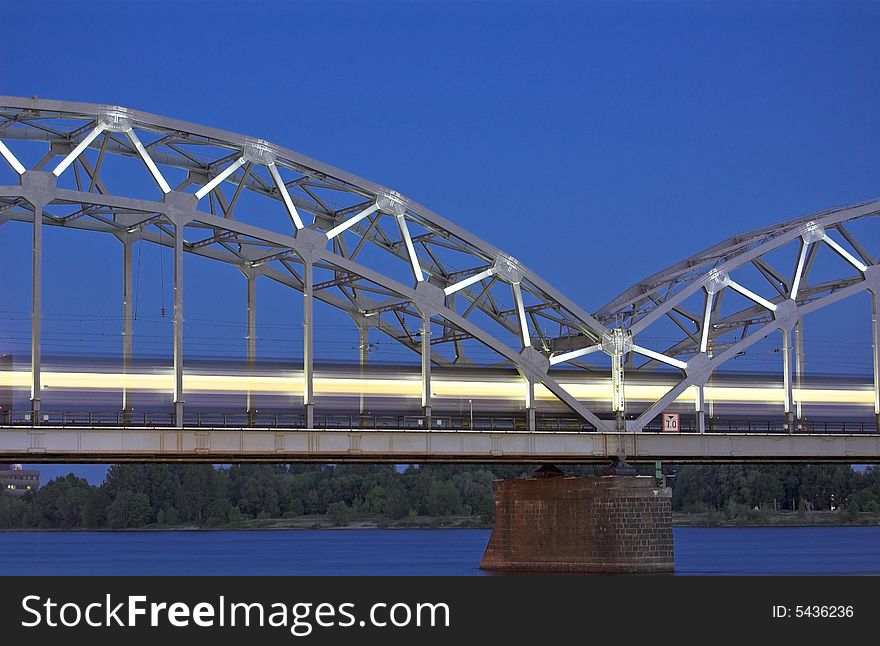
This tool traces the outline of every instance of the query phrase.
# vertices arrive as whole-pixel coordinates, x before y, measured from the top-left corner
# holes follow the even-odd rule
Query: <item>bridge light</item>
[[[851,254],[839,244],[831,238],[825,233],[822,240],[832,248],[836,252],[856,268],[860,272],[864,272],[867,270],[867,266]]]
[[[495,272],[495,268],[489,268],[485,270],[451,285],[446,287],[443,291],[446,296],[451,295],[468,287],[473,284],[478,282],[486,278],[493,276]]]
[[[61,161],[52,172],[58,178],[94,140],[104,131],[105,126],[99,124]]]
[[[417,282],[423,282],[424,278],[423,274],[404,215],[402,214],[396,217],[401,235],[406,247],[415,277]]]
[[[380,209],[379,208],[378,204],[373,204],[351,218],[333,228],[326,232],[326,236],[329,240],[337,236],[341,233],[353,226],[373,213]]]
[[[550,365],[554,365],[590,354],[598,351],[602,349],[601,344],[596,344],[568,352],[550,356],[549,361]]]
[[[241,156],[215,177],[195,193],[197,200],[201,199],[215,188],[245,164],[247,160],[244,156]]]
[[[531,342],[529,330],[525,312],[520,282],[514,282],[512,285],[512,289],[516,306],[521,332],[523,347],[531,347]]]
[[[303,229],[304,225],[300,216],[284,183],[274,162],[267,165],[267,167],[278,189],[287,210],[297,230]]]
[[[790,298],[795,301],[799,289],[805,262],[806,256],[810,243],[804,241],[801,246],[799,253],[795,275],[792,284]]]
[[[134,130],[130,128],[126,133],[133,145],[162,191],[167,194],[171,192],[171,188],[138,137]]]
[[[777,309],[777,305],[766,299],[760,296],[743,286],[733,280],[729,280],[728,286],[741,294],[747,298],[771,311],[775,311]]]
[[[631,347],[632,351],[657,361],[659,361],[683,370],[687,369],[688,363],[634,344]]]
[[[23,175],[26,171],[26,169],[5,144],[0,140],[0,153],[18,174]]]

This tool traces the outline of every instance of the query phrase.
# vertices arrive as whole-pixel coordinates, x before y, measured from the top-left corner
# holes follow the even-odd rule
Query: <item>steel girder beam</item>
[[[59,462],[172,462],[179,461],[217,463],[243,462],[392,463],[532,463],[607,464],[608,460],[624,453],[634,462],[651,463],[660,460],[675,463],[795,463],[880,464],[880,437],[876,434],[825,434],[653,433],[639,434],[551,431],[489,431],[453,429],[414,429],[396,430],[330,429],[317,431],[282,429],[229,428],[153,428],[77,427],[46,426],[38,430],[19,426],[0,426],[4,441],[0,456],[3,461],[48,463]]]

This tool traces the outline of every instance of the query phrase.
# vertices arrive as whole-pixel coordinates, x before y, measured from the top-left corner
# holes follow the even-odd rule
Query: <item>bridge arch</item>
[[[466,362],[468,343],[481,344],[521,374],[530,428],[535,428],[535,386],[541,384],[595,429],[641,431],[684,391],[695,389],[696,410],[702,429],[705,383],[714,370],[767,335],[779,331],[783,336],[785,409],[790,427],[800,403],[794,397],[792,366],[798,372],[802,317],[865,290],[871,294],[874,314],[875,413],[880,417],[880,334],[877,298],[880,280],[877,259],[850,229],[850,223],[880,216],[880,201],[833,209],[730,238],[639,282],[591,315],[518,260],[402,194],[264,140],[116,106],[0,96],[0,156],[18,179],[0,187],[0,224],[10,220],[32,223],[34,232],[31,396],[34,414],[39,412],[42,227],[53,226],[108,233],[124,244],[124,303],[131,305],[131,248],[139,240],[174,249],[174,402],[178,425],[183,416],[183,255],[192,254],[239,267],[248,285],[248,359],[255,358],[254,284],[258,279],[275,281],[305,294],[304,401],[308,426],[313,411],[311,305],[314,298],[347,313],[360,328],[373,327],[422,357],[422,406],[430,420],[432,366]],[[549,369],[561,363],[592,371],[585,358],[598,351],[612,358],[612,420],[602,419],[560,385]],[[629,370],[648,371],[663,367],[678,378],[669,391],[636,413],[626,408],[626,375]],[[833,250],[847,270],[832,278],[811,283],[811,271],[818,248]],[[638,343],[663,320],[674,321],[681,336],[663,348]],[[130,174],[139,178],[138,190],[113,191],[113,159],[126,160]],[[785,245],[797,247],[792,267],[781,272],[770,258]],[[21,141],[42,144],[42,156],[26,165],[16,153]],[[733,291],[748,302],[732,313],[722,315],[719,305]],[[740,275],[746,267],[757,271],[766,281],[761,288],[747,286]],[[131,310],[124,312],[124,357],[131,352]],[[687,305],[702,298],[694,311]]]
[[[694,401],[699,430],[705,430],[705,385],[712,372],[770,334],[781,333],[783,360],[783,407],[790,433],[801,416],[801,402],[795,393],[795,376],[799,381],[803,368],[803,317],[853,295],[869,292],[872,304],[874,387],[874,412],[880,422],[880,322],[877,296],[880,291],[880,259],[869,250],[873,245],[851,230],[865,221],[875,225],[880,212],[880,199],[859,204],[831,209],[731,237],[638,282],[593,314],[597,320],[607,325],[615,325],[625,335],[627,347],[634,346],[639,335],[647,335],[663,320],[672,320],[680,332],[677,338],[662,349],[660,357],[649,358],[635,369],[652,370],[664,364],[658,358],[676,357],[679,379],[669,391],[648,406],[626,425],[629,430],[640,431],[689,388],[695,389]],[[820,249],[827,249],[840,259],[832,275],[811,281],[814,262]],[[742,305],[724,314],[719,307],[724,296],[736,292]],[[760,277],[757,286],[737,277],[750,270]],[[790,265],[780,267],[781,254],[788,247]],[[697,304],[698,310],[689,309],[688,302]]]
[[[430,418],[432,365],[464,361],[467,342],[478,342],[522,374],[530,426],[534,427],[534,387],[541,384],[596,429],[608,424],[562,388],[548,372],[555,339],[581,338],[586,343],[599,343],[608,332],[603,325],[519,261],[398,192],[350,174],[267,141],[116,106],[0,96],[0,153],[18,177],[18,183],[0,186],[0,224],[10,220],[32,222],[34,231],[33,337],[31,398],[35,416],[39,413],[41,313],[42,228],[46,225],[110,233],[124,243],[126,307],[131,303],[131,246],[138,240],[174,248],[174,332],[175,414],[179,424],[183,414],[183,254],[194,254],[238,266],[248,281],[249,339],[253,339],[253,282],[262,276],[305,293],[304,401],[307,420],[311,420],[313,401],[311,303],[316,298],[348,313],[357,324],[372,326],[422,356],[422,406]],[[113,159],[138,160],[137,171],[150,187],[144,194],[114,193],[107,169]],[[43,142],[44,155],[27,168],[15,151],[19,141]],[[386,262],[361,262],[359,256],[366,245],[381,251]],[[131,353],[131,310],[125,311],[124,353]],[[248,342],[249,361],[253,359],[254,345]],[[404,267],[409,280],[400,277]]]

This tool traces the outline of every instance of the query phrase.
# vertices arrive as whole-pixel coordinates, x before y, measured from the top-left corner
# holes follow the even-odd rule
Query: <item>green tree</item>
[[[78,528],[84,526],[83,514],[92,486],[84,479],[69,474],[66,476],[57,478],[49,482],[34,495],[33,504],[38,526],[45,528]]]
[[[328,507],[328,515],[332,521],[336,526],[347,526],[349,523],[349,518],[350,508],[342,501],[338,501],[331,503]]]
[[[33,507],[31,502],[15,496],[0,494],[0,528],[5,529],[22,529],[31,527],[32,523],[31,512]]]
[[[225,498],[217,498],[209,504],[206,512],[207,516],[205,524],[209,527],[217,527],[229,523],[229,515],[233,505]]]
[[[145,493],[123,490],[118,492],[115,498],[107,509],[107,519],[109,527],[116,529],[134,528],[142,526],[147,523],[151,515],[151,511],[148,497]]]
[[[450,481],[433,480],[430,484],[427,505],[427,510],[430,515],[437,516],[451,515],[460,513],[461,504],[459,495],[454,484]]]
[[[280,508],[278,502],[278,493],[271,474],[262,473],[246,476],[241,484],[240,495],[238,506],[242,513],[255,517],[259,516],[268,517],[276,517],[280,515]]]

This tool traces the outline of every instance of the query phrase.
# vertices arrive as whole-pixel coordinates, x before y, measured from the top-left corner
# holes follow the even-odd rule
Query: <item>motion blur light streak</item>
[[[43,386],[48,389],[91,390],[113,391],[125,388],[134,390],[171,392],[173,388],[173,374],[76,372],[43,371]],[[256,393],[302,395],[303,381],[301,372],[276,376],[256,376],[184,374],[184,390],[191,392],[216,393],[241,393],[249,390]],[[315,377],[315,393],[327,395],[366,395],[416,398],[420,396],[420,382],[417,375],[410,378],[365,378]],[[522,396],[522,380],[514,378],[498,378],[494,381],[446,379],[439,376],[432,382],[434,396],[441,398],[479,399],[486,398],[520,400]],[[735,386],[705,386],[706,401],[722,402],[781,403],[785,392],[781,387]],[[843,404],[873,406],[873,392],[867,384],[862,388],[833,389],[821,388],[794,389],[795,399],[807,403]],[[599,378],[590,383],[573,383],[562,381],[561,385],[576,399],[588,401],[602,401],[610,398],[611,382],[609,378]],[[671,380],[669,384],[653,385],[629,383],[627,387],[628,400],[652,401],[665,394],[672,386]],[[0,387],[28,388],[31,377],[29,371],[0,371]],[[542,386],[536,385],[535,398],[552,401],[556,397]],[[684,391],[675,401],[694,402],[695,387]]]

